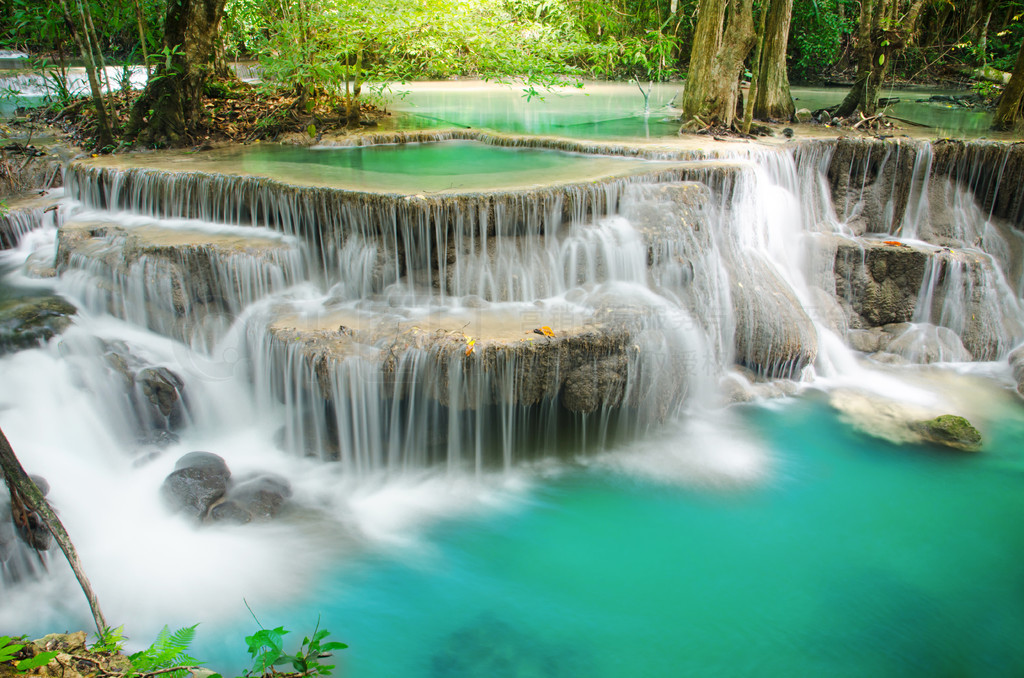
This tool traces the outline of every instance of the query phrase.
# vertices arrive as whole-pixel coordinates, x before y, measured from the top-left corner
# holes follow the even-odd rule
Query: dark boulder
[[[177,374],[164,367],[148,367],[139,371],[135,377],[136,389],[143,399],[140,404],[148,413],[151,425],[158,430],[174,429],[181,425],[184,415],[184,382]]]
[[[261,474],[232,486],[224,500],[213,507],[210,512],[210,519],[215,522],[227,522],[241,524],[270,520],[278,514],[291,494],[291,487],[287,480],[272,474]]]
[[[223,458],[210,452],[189,452],[179,459],[175,466],[175,470],[166,477],[161,490],[164,499],[173,511],[183,513],[199,520],[206,517],[212,505],[225,495],[230,477],[230,472]]]
[[[72,317],[77,311],[76,307],[59,296],[42,296],[36,297],[20,298],[0,303],[0,354],[39,346],[65,330],[72,323]]]

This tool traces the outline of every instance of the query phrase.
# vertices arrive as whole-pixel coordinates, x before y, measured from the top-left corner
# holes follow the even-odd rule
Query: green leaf
[[[350,646],[342,642],[336,641],[332,641],[322,645],[321,648],[324,651],[338,650],[342,649],[346,649]]]
[[[878,62],[879,66],[880,66],[884,65],[885,58],[885,54],[880,54],[879,57]]]
[[[17,662],[17,670],[20,672],[26,672],[39,667],[47,665],[53,659],[57,656],[58,652],[54,651],[42,652],[33,657]]]

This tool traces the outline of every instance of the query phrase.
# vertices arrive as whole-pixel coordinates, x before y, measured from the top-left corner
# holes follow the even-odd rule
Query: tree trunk
[[[741,128],[742,133],[749,134],[752,126],[754,111],[753,102],[760,96],[760,76],[763,60],[767,16],[768,12],[767,8],[761,9],[756,41],[752,63],[752,75],[748,92],[748,104],[745,108]]]
[[[752,0],[700,0],[689,71],[683,93],[681,120],[685,123],[693,121],[703,125],[732,126],[742,105],[739,84],[744,61],[755,43],[752,12]]]
[[[1005,88],[998,104],[993,123],[993,129],[1007,131],[1012,130],[1024,122],[1024,43],[1023,41],[1009,82]]]
[[[223,16],[226,0],[168,0],[164,27],[164,49],[168,57],[160,65],[133,109],[129,132],[138,142],[148,146],[179,146],[188,144],[196,139],[204,112],[203,95],[204,85],[212,74],[218,43],[220,22]]]
[[[903,0],[861,0],[858,40],[857,80],[834,114],[838,117],[847,117],[858,111],[869,117],[876,113],[878,96],[878,91],[890,68],[892,54],[904,47],[912,34],[925,0],[913,0],[903,13]]]
[[[147,80],[150,66],[150,60],[147,46],[145,24],[145,19],[143,9],[141,4],[141,0],[133,0],[135,9],[140,41],[140,47],[143,58],[143,63],[147,73]]]
[[[16,506],[22,506],[39,517],[61,548],[87,599],[99,636],[108,628],[96,597],[80,563],[75,548],[61,522],[47,502],[40,490],[27,474],[14,453],[4,433],[0,429],[0,470],[11,494],[12,515]]]
[[[96,67],[91,50],[87,49],[88,40],[82,40],[86,32],[74,22],[66,0],[59,0],[68,26],[72,33],[75,42],[85,63],[93,103],[96,110],[98,127],[97,132],[97,142],[101,148],[113,146],[114,144],[112,127],[103,98],[101,86],[97,77]]]
[[[792,11],[793,0],[771,0],[768,12],[755,96],[753,102],[753,116],[761,120],[791,120],[795,112],[795,105],[790,91],[786,55]]]
[[[77,0],[82,21],[85,28],[85,33],[88,39],[87,41],[94,56],[94,63],[98,63],[99,73],[108,93],[114,92],[110,82],[100,44],[94,28],[91,12],[87,3],[82,0]],[[116,119],[112,118],[112,127],[117,128]]]

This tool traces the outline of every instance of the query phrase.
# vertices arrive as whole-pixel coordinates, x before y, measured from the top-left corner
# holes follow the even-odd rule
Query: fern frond
[[[172,634],[166,624],[158,634],[153,644],[145,650],[132,654],[129,658],[136,672],[143,673],[185,665],[197,665],[199,661],[187,654],[189,647],[195,636],[197,624],[189,627],[182,627]]]

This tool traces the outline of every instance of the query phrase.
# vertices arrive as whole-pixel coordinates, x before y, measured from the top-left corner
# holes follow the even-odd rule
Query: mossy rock
[[[72,317],[77,311],[76,307],[59,296],[42,296],[15,299],[0,303],[0,354],[38,346],[66,329],[72,321]]]
[[[911,426],[926,441],[952,448],[967,451],[977,451],[981,449],[982,439],[980,432],[966,419],[960,416],[947,414],[939,416],[933,419],[916,422]]]

